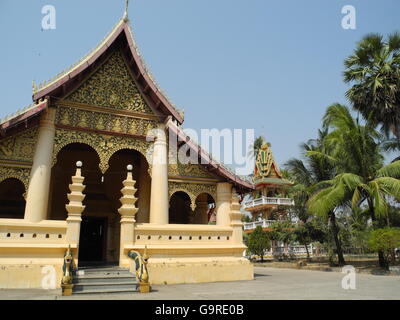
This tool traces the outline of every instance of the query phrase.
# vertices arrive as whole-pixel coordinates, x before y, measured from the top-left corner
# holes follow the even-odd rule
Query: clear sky
[[[326,106],[335,102],[347,103],[344,96],[347,86],[342,82],[343,61],[353,50],[357,41],[370,31],[387,34],[400,29],[400,0],[392,0],[200,0],[131,0],[129,13],[136,41],[149,68],[159,84],[178,108],[185,110],[185,128],[199,129],[204,128],[254,128],[257,135],[264,135],[271,144],[276,159],[280,165],[290,158],[299,155],[299,144],[315,137]],[[0,118],[31,103],[31,83],[46,80],[76,61],[98,44],[123,14],[125,0],[0,0],[0,85],[1,91]],[[56,7],[56,29],[41,31],[42,7],[49,4]],[[343,30],[341,23],[343,16],[341,12],[343,5],[353,5],[356,10],[356,30]]]

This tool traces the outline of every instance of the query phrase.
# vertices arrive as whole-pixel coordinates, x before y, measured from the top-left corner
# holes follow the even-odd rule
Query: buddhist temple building
[[[256,225],[261,225],[264,229],[268,230],[269,225],[276,220],[285,220],[287,217],[287,212],[290,207],[294,205],[294,200],[287,196],[289,187],[293,185],[293,183],[284,178],[281,173],[278,166],[275,161],[270,146],[265,142],[259,150],[256,159],[253,178],[255,189],[251,194],[251,200],[244,201],[244,209],[250,213],[254,221],[259,223],[249,223],[245,224],[245,232],[252,232]]]
[[[33,84],[33,105],[0,121],[0,288],[41,288],[44,266],[55,269],[58,288],[61,282],[64,255],[70,245],[76,268],[92,263],[115,264],[122,268],[130,268],[133,261],[127,255],[131,249],[142,253],[147,247],[149,277],[152,284],[188,283],[245,280],[253,279],[253,266],[243,256],[244,249],[240,205],[240,195],[254,191],[254,184],[236,175],[226,167],[211,158],[201,147],[186,136],[181,126],[184,121],[183,114],[170,103],[146,68],[136,46],[127,13],[96,48],[73,66],[42,85]],[[246,209],[255,213],[272,214],[271,209],[280,204],[277,196],[288,183],[281,177],[268,149],[263,149],[258,158],[256,191],[262,202]],[[198,164],[185,164],[170,162],[170,143],[175,138],[179,145],[186,143],[197,156]],[[272,207],[271,198],[278,202]]]

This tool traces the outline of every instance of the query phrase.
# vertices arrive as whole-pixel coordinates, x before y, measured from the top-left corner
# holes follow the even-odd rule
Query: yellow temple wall
[[[158,284],[199,283],[204,282],[248,280],[253,279],[253,267],[249,261],[243,258],[243,253],[246,247],[241,243],[235,243],[232,237],[234,228],[211,225],[165,225],[137,224],[134,231],[135,241],[132,246],[125,246],[125,258],[121,262],[121,266],[133,269],[133,261],[126,256],[129,250],[136,250],[143,253],[146,246],[150,258],[148,268],[151,284]],[[68,246],[65,239],[68,224],[64,221],[43,221],[39,223],[30,223],[23,220],[0,219],[0,288],[42,288],[44,279],[50,268],[54,268],[56,276],[56,288],[60,288],[63,261],[63,257]],[[75,261],[77,257],[76,246],[73,249]]]
[[[140,224],[135,227],[135,245],[125,247],[126,254],[129,250],[135,250],[143,253],[146,247],[147,253],[150,257],[148,267],[149,276],[151,284],[170,284],[249,280],[253,280],[253,266],[247,259],[243,258],[243,253],[246,248],[242,242],[235,242],[233,238],[233,228],[211,225],[180,225],[176,224],[162,225]],[[133,271],[133,261],[126,259],[122,263],[123,267],[128,267]]]
[[[68,246],[65,241],[67,226],[66,221],[42,221],[39,223],[31,223],[24,220],[12,219],[0,219],[0,288],[42,288],[46,277],[50,272],[54,272],[56,278],[55,285],[59,288],[62,274],[63,256]]]

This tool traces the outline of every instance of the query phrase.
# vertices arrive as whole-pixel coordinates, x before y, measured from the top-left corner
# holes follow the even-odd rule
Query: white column
[[[156,139],[154,145],[152,171],[151,191],[150,208],[150,223],[155,224],[168,224],[169,220],[168,178],[168,156],[166,135],[163,127],[161,127],[157,130]]]
[[[41,117],[38,136],[31,172],[26,204],[25,214],[24,218],[31,222],[38,222],[47,218],[47,212],[48,208],[52,158],[55,130],[54,119],[55,121],[55,109],[49,107]]]
[[[217,186],[216,212],[216,220],[217,220],[216,224],[222,226],[230,226],[231,224],[230,217],[231,205],[232,189],[232,185],[229,183],[218,183]]]

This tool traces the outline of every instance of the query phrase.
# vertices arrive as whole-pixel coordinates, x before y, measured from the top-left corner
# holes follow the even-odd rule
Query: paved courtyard
[[[356,290],[342,290],[342,279],[346,275],[338,272],[328,272],[290,269],[280,269],[255,267],[255,280],[251,281],[197,284],[165,285],[153,286],[154,292],[147,294],[141,294],[137,293],[129,294],[97,295],[84,295],[69,297],[61,297],[59,290],[46,291],[42,290],[0,290],[0,300],[11,299],[23,300],[27,299],[42,300],[49,300],[60,299],[64,300],[77,299],[89,299],[94,300],[98,299],[137,300],[141,299],[164,300],[248,300],[259,299],[263,300],[286,299],[339,299],[343,300],[360,299],[400,299],[400,276],[380,276],[365,274],[356,274]]]

